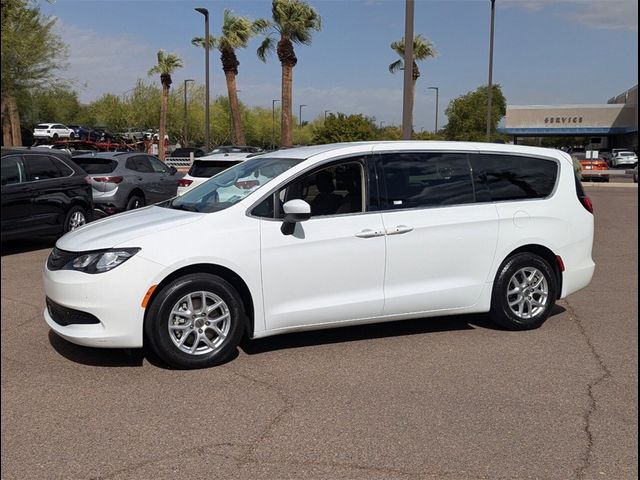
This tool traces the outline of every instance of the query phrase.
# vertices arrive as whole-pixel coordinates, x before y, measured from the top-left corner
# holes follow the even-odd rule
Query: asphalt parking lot
[[[625,188],[586,187],[596,207],[595,276],[590,286],[561,302],[540,330],[512,333],[495,328],[484,315],[440,318],[296,334],[244,342],[234,360],[217,368],[195,371],[172,371],[138,351],[88,349],[70,344],[50,332],[42,318],[44,300],[40,271],[52,245],[47,242],[20,242],[3,246],[1,331],[2,479],[195,479],[238,478],[245,479],[613,479],[638,479],[638,274],[638,189],[630,184]]]

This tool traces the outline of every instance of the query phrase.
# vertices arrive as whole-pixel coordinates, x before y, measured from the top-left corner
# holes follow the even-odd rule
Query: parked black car
[[[14,238],[22,238],[37,235],[60,235],[83,225],[92,219],[93,204],[90,180],[85,172],[64,153],[53,150],[3,149],[1,153],[1,237],[2,241]]]

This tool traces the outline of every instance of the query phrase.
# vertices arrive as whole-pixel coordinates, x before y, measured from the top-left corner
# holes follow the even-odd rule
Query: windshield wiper
[[[186,211],[195,212],[199,212],[199,211],[196,207],[192,205],[180,204],[173,203],[170,208]]]

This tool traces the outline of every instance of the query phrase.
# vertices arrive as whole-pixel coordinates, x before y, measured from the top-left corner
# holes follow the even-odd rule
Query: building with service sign
[[[518,143],[518,138],[527,137],[585,137],[592,148],[628,148],[637,152],[638,144],[638,92],[637,85],[621,94],[612,98],[606,104],[586,105],[542,105],[520,106],[508,105],[506,109],[505,125],[497,131],[513,137],[514,143]]]

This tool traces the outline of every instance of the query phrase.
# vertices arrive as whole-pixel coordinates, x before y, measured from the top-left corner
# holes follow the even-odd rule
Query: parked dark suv
[[[58,151],[26,150],[1,150],[1,240],[38,235],[60,235],[85,224],[92,219],[93,203],[90,181],[86,173],[66,155]]]

